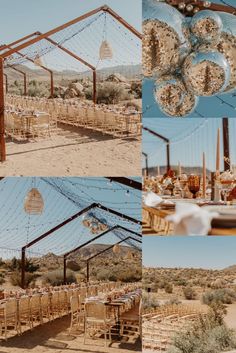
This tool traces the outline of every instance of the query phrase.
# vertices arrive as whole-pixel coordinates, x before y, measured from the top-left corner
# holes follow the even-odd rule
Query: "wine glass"
[[[190,175],[188,179],[188,186],[189,190],[193,195],[193,199],[196,199],[196,195],[197,193],[200,189],[200,176],[194,175]]]
[[[224,202],[228,203],[227,202],[227,199],[234,185],[234,181],[232,180],[221,180],[221,191],[223,196]]]

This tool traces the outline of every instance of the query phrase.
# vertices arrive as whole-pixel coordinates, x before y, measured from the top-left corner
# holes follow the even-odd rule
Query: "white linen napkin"
[[[143,194],[143,201],[146,206],[150,207],[154,207],[163,202],[163,199],[159,196],[154,193],[155,192],[150,191],[148,192]]]
[[[195,204],[181,202],[176,203],[176,212],[172,215],[166,217],[166,220],[170,221],[174,223],[174,235],[191,235],[189,236],[200,235],[198,236],[208,235],[208,233],[211,228],[211,223],[212,219],[218,216],[218,213],[214,212],[210,212],[202,208]]]

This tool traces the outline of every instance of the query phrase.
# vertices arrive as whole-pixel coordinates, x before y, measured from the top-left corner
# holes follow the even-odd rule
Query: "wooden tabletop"
[[[161,207],[157,208],[159,207],[154,208],[146,206],[143,206],[143,210],[144,210],[153,215],[156,216],[163,218],[164,218],[169,215],[173,214],[175,210],[173,209],[162,209]],[[236,236],[236,228],[212,228],[208,235],[211,236]]]

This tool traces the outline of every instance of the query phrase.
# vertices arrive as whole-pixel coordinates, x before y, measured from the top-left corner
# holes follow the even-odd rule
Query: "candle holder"
[[[200,187],[200,176],[194,175],[190,175],[188,179],[188,185],[189,191],[193,194],[193,198],[196,199],[196,195],[198,191],[199,193]]]

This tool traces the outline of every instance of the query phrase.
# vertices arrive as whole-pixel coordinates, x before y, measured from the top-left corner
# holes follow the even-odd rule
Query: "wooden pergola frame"
[[[4,74],[5,79],[5,83],[6,91],[5,89],[7,95],[8,91],[8,76],[5,72]]]
[[[67,273],[66,275],[67,267],[67,260],[68,256],[78,251],[96,240],[97,240],[103,237],[109,233],[119,229],[123,230],[141,238],[142,238],[142,235],[129,229],[119,225],[116,225],[111,228],[98,235],[94,238],[79,246],[64,254],[63,259],[63,271],[64,283],[68,282],[67,281]],[[141,243],[143,242],[134,238],[132,238]],[[127,240],[132,237],[131,236],[126,239],[127,242]],[[123,238],[122,242],[125,241]],[[89,260],[93,258],[93,257],[89,259]],[[115,245],[114,243],[113,247]],[[100,254],[99,252],[98,256]]]
[[[90,261],[97,257],[113,248],[116,245],[120,245],[120,244],[129,240],[132,240],[141,243],[143,242],[131,236],[129,236],[123,239],[118,242],[117,242],[103,250],[86,259],[86,277],[87,283],[89,283],[90,277],[90,269],[89,264],[90,266]],[[64,277],[64,283],[66,283],[66,277]],[[136,249],[141,252],[142,250],[140,249]],[[130,232],[128,231],[130,230],[126,229],[127,232]]]
[[[27,94],[27,74],[21,70],[12,65],[8,65],[8,67],[21,74],[22,76],[23,74],[24,86],[24,96],[28,95]]]
[[[142,152],[143,157],[144,155],[145,160],[145,164],[146,176],[150,175],[149,174],[149,170],[148,159],[148,154],[144,152]]]
[[[131,222],[135,224],[141,225],[143,223],[142,222],[138,220],[126,215],[97,203],[92,203],[92,204],[85,208],[81,210],[64,221],[52,228],[24,246],[22,247],[21,252],[21,285],[23,289],[25,286],[25,276],[26,254],[26,250],[28,249],[37,243],[41,241],[63,227],[76,219],[91,210],[97,208],[105,211],[118,217],[126,220]],[[111,231],[112,228],[108,230],[97,236],[85,243],[80,246],[80,248],[85,246],[102,236]],[[135,234],[139,234],[132,231],[129,231],[134,233]]]
[[[156,137],[162,140],[166,143],[166,150],[167,166],[167,172],[169,171],[171,167],[170,164],[170,140],[162,135],[148,128],[143,126],[143,129]]]
[[[113,17],[119,22],[127,29],[141,40],[143,35],[138,31],[108,6],[104,5],[82,15],[73,20],[66,23],[47,32],[43,34],[40,32],[36,32],[16,41],[12,44],[17,46],[6,51],[0,55],[0,162],[4,162],[6,159],[5,132],[4,113],[5,108],[4,99],[4,60],[8,57],[15,53],[19,52],[24,49],[44,39],[49,40],[53,45],[53,41],[49,37],[75,24],[100,12],[104,12],[109,14]],[[65,48],[57,46],[59,44],[54,44],[60,49],[66,51],[70,55],[80,61],[83,60],[75,55],[74,53],[70,52]],[[96,70],[93,70],[93,75],[94,95],[96,98]],[[93,67],[89,64],[91,68]],[[24,40],[24,43],[21,42]]]

